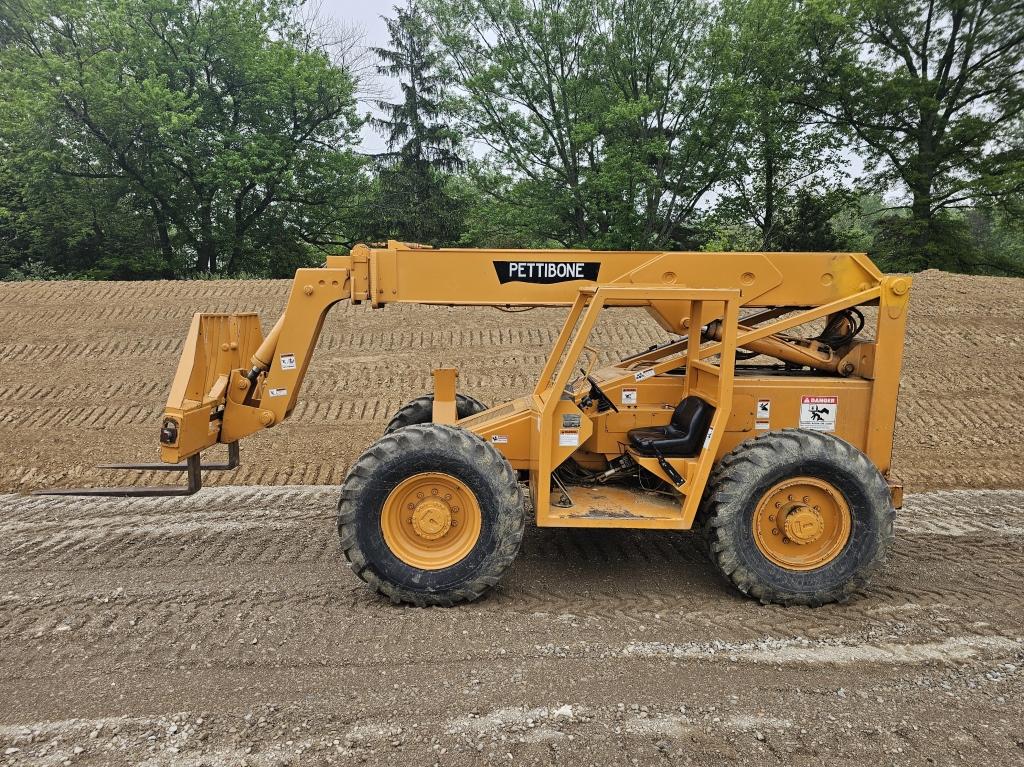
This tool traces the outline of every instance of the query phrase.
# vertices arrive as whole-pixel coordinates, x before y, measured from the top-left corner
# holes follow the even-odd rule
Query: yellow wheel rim
[[[763,555],[777,566],[790,570],[805,571],[821,567],[835,559],[845,547],[851,535],[852,519],[848,503],[839,491],[828,482],[811,477],[799,476],[779,482],[765,493],[755,511],[753,518],[753,532],[756,544]]]
[[[385,542],[395,556],[409,566],[424,570],[437,570],[453,566],[466,557],[476,544],[481,532],[482,515],[474,493],[460,480],[448,474],[429,472],[414,475],[401,482],[389,495],[384,504],[381,515],[381,527]]]

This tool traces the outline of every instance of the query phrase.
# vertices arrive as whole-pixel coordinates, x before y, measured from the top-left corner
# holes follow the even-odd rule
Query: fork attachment
[[[178,472],[187,472],[187,485],[169,485],[134,487],[60,488],[33,491],[31,495],[72,496],[136,497],[165,497],[188,496],[197,493],[202,487],[202,470],[221,471],[235,469],[240,463],[240,452],[238,442],[228,443],[228,459],[227,463],[211,464],[202,464],[199,453],[188,457],[185,462],[176,464],[156,463],[116,464],[101,464],[96,468],[132,470]]]

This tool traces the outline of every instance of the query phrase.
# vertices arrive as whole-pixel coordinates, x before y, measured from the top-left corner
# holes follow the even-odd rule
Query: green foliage
[[[6,0],[0,26],[0,279],[117,279],[243,276],[284,277],[356,242],[393,239],[466,247],[868,251],[889,270],[940,269],[1024,277],[1024,5],[1014,0],[405,0],[386,20],[390,41],[375,52],[379,74],[397,83],[399,98],[379,101],[371,125],[387,139],[387,150],[373,158],[358,155],[357,93],[367,92],[345,65],[354,52],[337,56],[320,44],[316,18],[300,23],[299,0]]]
[[[54,269],[44,262],[34,260],[30,260],[17,267],[8,270],[2,279],[9,281],[49,281],[58,279],[58,274]]]
[[[951,271],[973,271],[971,265],[974,248],[964,221],[945,213],[926,221],[911,217],[889,216],[879,221],[879,231],[875,241],[875,255],[882,268],[897,271],[917,271],[930,267]]]
[[[471,166],[468,178],[458,186],[466,212],[460,245],[471,247],[516,248],[548,248],[561,246],[552,233],[560,231],[561,223],[554,211],[544,205],[547,187],[539,188],[534,180],[528,178],[513,180],[493,167],[478,163]]]
[[[292,253],[343,238],[344,222],[335,202],[349,186],[360,165],[351,150],[357,128],[353,80],[291,22],[289,3],[270,0],[23,0],[0,23],[0,66],[13,76],[1,86],[9,117],[0,128],[0,141],[21,159],[16,190],[26,204],[55,190],[65,201],[85,191],[96,196],[73,206],[69,224],[34,222],[69,245],[64,268],[75,269],[76,249],[85,249],[89,269],[106,276],[166,275],[185,272],[266,268],[266,246]]]
[[[37,165],[32,152],[12,152],[0,161],[0,278],[7,279],[6,273],[40,273],[42,267],[56,275],[102,279],[128,279],[138,276],[172,276],[173,271],[161,263],[152,228],[148,226],[147,210],[139,211],[122,185],[101,180],[55,175],[48,168]]]
[[[965,214],[966,223],[970,231],[970,238],[975,245],[979,255],[972,263],[972,267],[980,273],[1004,274],[1014,276],[1024,276],[1024,218],[1019,212],[1024,201],[1024,197],[997,208],[982,208],[969,211]]]
[[[557,228],[544,234],[561,243],[602,248],[638,248],[677,244],[700,200],[727,172],[735,124],[735,92],[724,66],[714,5],[704,0],[570,0],[552,3],[498,0],[431,0],[428,5],[461,99],[461,119],[466,131],[490,149],[490,158],[505,175],[526,183],[537,197],[534,207],[550,212]]]
[[[826,222],[834,212],[829,201],[841,199],[833,193],[841,188],[843,175],[835,160],[842,142],[838,131],[819,124],[815,111],[804,102],[803,84],[810,75],[811,64],[804,54],[804,39],[793,20],[799,14],[799,0],[730,0],[725,3],[723,34],[727,36],[737,88],[741,94],[735,165],[726,182],[719,209],[736,220],[753,224],[761,234],[753,249],[774,250],[795,250],[803,248],[796,240],[825,249],[834,242],[818,221],[815,232],[805,234],[793,229],[794,223],[816,218]]]
[[[1024,110],[1024,5],[1014,0],[814,0],[808,4],[803,24],[818,70],[808,81],[808,103],[834,124],[850,131],[865,149],[874,188],[902,187],[910,197],[911,222],[891,220],[884,227],[884,249],[905,248],[902,260],[909,264],[967,267],[967,241],[953,211],[1024,190],[1020,123]]]
[[[733,251],[758,251],[761,240],[761,234],[757,227],[750,224],[721,218],[713,215],[704,221],[706,239],[701,249],[708,252]]]
[[[930,234],[922,248],[921,228],[924,223],[911,217],[886,217],[879,222],[879,231],[875,241],[875,256],[882,268],[897,271],[917,271],[928,268],[972,274],[989,274],[1024,277],[1024,230],[1019,219],[1008,219],[1000,213],[979,208],[966,214],[959,212],[944,212],[936,216],[929,222]]]
[[[807,189],[802,189],[796,193],[792,207],[785,215],[775,243],[779,251],[849,251],[857,249],[857,244],[841,227],[839,217],[856,206],[856,198],[852,193],[841,189],[819,194]]]

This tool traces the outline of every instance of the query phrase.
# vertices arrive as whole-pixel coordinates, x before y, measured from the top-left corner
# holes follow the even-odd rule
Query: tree
[[[351,148],[359,122],[354,112],[353,79],[321,50],[310,46],[290,18],[291,4],[272,0],[136,0],[128,4],[109,0],[17,0],[13,12],[0,19],[0,34],[7,43],[0,51],[0,64],[13,80],[3,97],[23,119],[5,124],[7,139],[35,157],[36,170],[58,178],[89,180],[121,194],[127,214],[147,218],[168,270],[187,260],[201,271],[235,271],[257,264],[274,271],[261,249],[272,242],[285,252],[305,251],[312,244],[329,244],[343,238],[343,215],[337,203],[359,168]]]
[[[726,171],[733,138],[735,97],[713,34],[717,16],[711,3],[696,0],[429,0],[429,8],[461,99],[460,115],[467,132],[490,149],[491,159],[508,176],[531,182],[538,206],[553,213],[558,229],[544,235],[567,245],[629,248],[658,247],[689,242],[688,222],[699,203]]]
[[[1024,218],[1021,214],[1024,204],[1024,196],[1006,202],[1010,204],[996,208],[981,208],[969,211],[965,215],[966,223],[971,239],[978,251],[978,256],[972,265],[984,273],[1024,277]]]
[[[550,233],[560,231],[560,223],[555,212],[546,207],[547,189],[541,188],[530,178],[513,178],[485,162],[474,162],[469,165],[469,174],[459,186],[465,200],[465,213],[461,244],[472,247],[511,248],[557,248],[560,244]]]
[[[94,179],[55,174],[45,156],[45,143],[34,147],[9,143],[0,139],[0,214],[0,279],[9,274],[32,272],[41,275],[112,279],[129,279],[141,277],[172,277],[178,269],[162,257],[150,211],[138,206],[126,183],[115,179]],[[19,136],[21,142],[46,140],[44,133]]]
[[[830,237],[793,239],[793,225],[811,213],[811,207],[824,204],[841,185],[840,133],[834,127],[822,124],[821,117],[802,100],[805,60],[802,36],[794,19],[798,16],[799,0],[733,0],[725,3],[725,22],[723,34],[727,35],[737,87],[743,98],[738,103],[739,124],[736,139],[735,165],[725,181],[719,207],[722,213],[756,226],[761,237],[755,248],[765,250],[786,249],[795,242],[818,243],[823,250]],[[812,218],[821,218],[819,210]]]
[[[929,265],[951,268],[957,265],[949,257],[957,251],[941,244],[950,234],[951,219],[942,215],[958,207],[971,206],[994,196],[1018,193],[1024,186],[1020,146],[1011,130],[1024,112],[1024,2],[1012,0],[816,0],[810,3],[804,21],[819,72],[809,83],[808,102],[835,123],[849,128],[864,147],[877,184],[900,183],[908,193],[910,217],[892,222],[908,252],[904,267],[919,268]]]
[[[380,168],[379,189],[379,228],[385,236],[396,236],[430,244],[451,244],[459,238],[459,200],[448,189],[449,174],[462,168],[464,163],[459,153],[460,137],[449,123],[445,101],[446,90],[439,64],[441,56],[427,19],[416,0],[407,0],[406,5],[394,8],[395,18],[384,18],[392,47],[372,49],[380,61],[378,73],[398,79],[402,97],[397,103],[378,99],[377,106],[384,115],[370,121],[387,139],[388,151],[377,156]]]

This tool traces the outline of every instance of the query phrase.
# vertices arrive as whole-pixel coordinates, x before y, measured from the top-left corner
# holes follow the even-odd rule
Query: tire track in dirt
[[[390,387],[396,390],[429,392],[433,385],[431,370],[444,364],[443,358],[433,362],[425,362],[412,369],[395,370],[393,364],[365,362],[347,362],[345,369],[311,372],[303,385],[304,401],[332,394],[366,393],[367,389]],[[123,406],[161,403],[169,388],[169,381],[161,380],[128,380],[91,385],[74,383],[56,384],[25,383],[0,386],[0,400],[9,408],[43,403],[91,400],[129,400]],[[464,388],[485,391],[506,390],[520,393],[536,383],[536,376],[520,373],[501,375],[496,370],[539,371],[546,359],[544,355],[523,355],[487,359],[475,365],[490,372],[463,365],[459,372],[459,379]]]
[[[372,665],[380,661],[381,648],[366,630],[379,625],[410,650],[427,649],[436,615],[406,613],[375,598],[334,587],[329,594],[268,592],[264,590],[200,592],[178,589],[175,593],[132,596],[99,593],[68,599],[36,598],[31,606],[4,604],[9,617],[0,628],[6,649],[0,664],[17,678],[43,666],[78,670],[115,666],[121,669],[172,666],[196,659],[199,651],[206,662],[229,668],[247,666],[269,654],[286,656],[290,666],[315,665],[328,658],[346,665]],[[945,659],[956,662],[956,646],[989,646],[994,655],[1012,660],[1022,652],[1021,635],[1006,623],[1012,616],[975,608],[970,613],[942,605],[880,613],[849,605],[816,619],[830,622],[828,627],[815,627],[807,615],[776,614],[756,605],[735,606],[720,594],[717,601],[700,600],[698,607],[672,611],[646,597],[627,610],[549,612],[532,609],[529,601],[512,596],[459,609],[459,620],[489,628],[515,621],[525,642],[505,653],[505,662],[518,658],[573,657],[598,661],[614,657],[694,657],[727,663],[730,654],[743,654],[748,661],[774,663],[813,662],[918,663],[942,659],[944,643],[955,651]],[[494,659],[494,649],[471,647],[465,660],[484,664]],[[555,624],[593,637],[584,643],[560,638]],[[941,639],[935,640],[935,624],[942,625]],[[926,649],[927,655],[915,654],[914,647]],[[781,647],[791,653],[771,655]]]
[[[971,435],[969,441],[987,445],[1020,445],[1021,439],[1019,432],[1020,414],[1007,408],[1004,403],[993,401],[991,397],[960,397],[954,401],[930,398],[926,399],[907,398],[901,409],[901,417],[907,422],[913,423],[921,429],[934,434],[954,432]],[[976,428],[982,423],[988,428],[983,431]]]
[[[371,351],[378,353],[411,350],[493,348],[507,347],[528,348],[551,348],[557,336],[557,329],[468,330],[403,332],[399,331],[372,331],[349,334],[329,334],[321,338],[317,348],[319,352],[335,353],[343,351]],[[125,339],[88,343],[67,342],[56,344],[37,344],[25,343],[0,345],[0,361],[11,363],[41,363],[93,357],[107,361],[145,357],[178,357],[185,341],[181,338],[168,338],[160,340]],[[612,343],[626,350],[634,343],[653,344],[662,337],[652,332],[645,338],[634,340],[626,329],[594,333],[596,343]]]
[[[60,426],[99,428],[129,424],[153,424],[158,420],[162,411],[160,407],[132,405],[133,406],[105,406],[83,407],[0,408],[0,424],[28,428],[48,429]]]
[[[74,585],[57,595],[35,585],[25,593],[9,592],[1,601],[0,635],[5,645],[4,665],[23,653],[49,663],[104,654],[107,658],[170,659],[185,657],[198,643],[212,660],[231,663],[240,644],[270,644],[276,652],[286,652],[293,662],[332,653],[332,648],[362,635],[375,654],[380,649],[366,637],[365,626],[381,621],[393,624],[396,635],[428,638],[438,612],[398,609],[375,596],[339,566],[326,582],[321,568],[293,570],[294,561],[284,563],[294,574],[287,586],[279,587],[253,569],[252,585],[220,583],[221,564],[189,562],[192,581],[183,581],[184,563],[171,560],[154,561],[139,550],[134,561],[150,577],[166,569],[169,574],[127,591],[90,584],[90,572],[81,571]],[[508,584],[484,601],[458,608],[459,618],[474,623],[515,622],[524,636],[553,621],[602,639],[595,649],[586,650],[567,644],[525,646],[530,655],[614,653],[626,643],[645,640],[694,644],[780,641],[870,647],[885,643],[913,644],[933,641],[937,624],[945,636],[1001,636],[1019,644],[1020,594],[994,605],[992,600],[964,602],[965,594],[943,592],[941,600],[907,602],[908,594],[873,590],[849,603],[811,611],[764,607],[733,595],[716,578],[685,576],[671,586],[591,590],[590,576],[582,577],[582,586],[548,589],[544,581],[565,582],[559,567],[539,565],[528,557]],[[270,556],[257,562],[236,562],[232,567],[256,564],[281,574],[282,563]],[[641,567],[633,580],[640,582],[647,576]]]
[[[122,670],[169,667],[193,661],[200,652],[206,662],[225,668],[249,666],[272,655],[287,657],[289,666],[315,665],[328,658],[345,666],[380,665],[382,648],[359,629],[382,623],[411,650],[429,647],[433,615],[398,614],[400,608],[348,598],[338,602],[317,594],[233,593],[206,594],[181,591],[174,595],[135,597],[100,595],[50,602],[39,599],[30,611],[5,606],[14,616],[0,628],[6,650],[0,664],[18,679],[43,666],[77,671],[114,665]],[[933,662],[965,662],[979,650],[991,658],[1015,659],[1024,647],[1020,634],[1008,636],[971,625],[973,618],[990,618],[984,611],[962,616],[939,608],[877,617],[849,607],[829,631],[807,632],[807,621],[756,619],[757,608],[714,613],[713,608],[687,611],[685,618],[639,607],[639,612],[556,616],[524,610],[520,603],[505,600],[502,613],[460,607],[460,620],[489,626],[512,619],[520,625],[527,641],[509,648],[502,660],[555,657],[607,662],[609,658],[649,657],[777,664],[808,663],[888,663],[911,665]],[[592,633],[595,640],[530,643],[531,634],[550,640],[550,629],[539,635],[538,629],[553,622]],[[477,665],[492,662],[496,653],[487,647],[470,647],[465,660]],[[936,640],[922,624],[926,621],[941,621],[945,638]],[[913,628],[906,628],[907,620],[920,622]]]
[[[9,544],[3,570],[9,573],[75,572],[88,577],[122,569],[169,568],[185,572],[197,567],[341,567],[333,526],[336,488],[239,488],[210,489],[190,498],[131,500],[88,499],[78,503],[60,498],[0,496],[0,532]],[[902,610],[916,611],[965,603],[997,615],[1019,614],[1024,603],[1024,529],[1018,519],[1024,500],[1021,490],[908,495],[907,511],[898,517],[898,542],[887,574],[851,605],[816,612],[844,625],[868,624]],[[688,622],[696,619],[690,586],[697,584],[696,600],[706,602],[709,616],[717,616],[730,592],[713,577],[688,535],[627,533],[618,531],[530,530],[515,579],[491,599],[470,608],[484,612],[570,613],[636,622],[658,612],[677,612],[685,605]],[[804,612],[767,609],[752,613],[763,617],[754,634],[779,626],[797,630]],[[352,578],[341,590],[373,614],[375,602],[360,598],[365,590]],[[570,562],[576,576],[569,587],[561,570]],[[622,576],[621,588],[607,588],[604,578]],[[952,575],[935,575],[954,564]],[[636,578],[651,581],[635,589]],[[730,637],[741,633],[732,625]],[[990,545],[996,535],[1001,545]]]
[[[295,462],[247,463],[230,472],[207,473],[203,480],[204,486],[223,487],[241,483],[253,486],[273,485],[288,486],[314,484],[340,486],[346,475],[350,462],[358,456],[360,450],[357,444],[368,444],[380,430],[377,423],[352,426],[346,430],[349,436],[358,442],[339,455],[335,463],[320,461],[315,463]],[[62,471],[45,471],[36,466],[9,466],[0,471],[0,481],[4,486],[29,488],[63,486],[126,487],[176,483],[178,475],[159,472],[105,470],[82,464],[65,467]],[[159,460],[155,449],[142,460]]]
[[[240,297],[261,297],[272,295],[285,298],[290,281],[282,280],[255,279],[246,280],[116,281],[97,282],[87,281],[35,282],[3,283],[0,287],[0,299],[30,303],[40,300],[47,302],[73,301],[79,303],[125,299],[136,301],[147,299],[190,298],[212,299],[221,298],[236,300]]]
[[[72,307],[48,306],[37,312],[34,307],[11,309],[0,309],[0,323],[22,321],[45,322],[49,324],[65,324],[86,322],[112,325],[129,323],[178,321],[185,327],[197,311],[192,306],[184,305],[152,306],[99,304],[93,305],[80,305]],[[261,314],[267,311],[269,303],[243,302],[234,301],[219,305],[212,303],[202,308],[205,313],[245,313],[250,312]]]
[[[130,381],[126,380],[93,385],[70,382],[62,385],[50,383],[45,384],[31,383],[0,385],[0,401],[10,404],[32,404],[42,402],[76,401],[91,397],[98,398],[106,401],[126,398],[141,399],[149,402],[163,397],[169,388],[169,383],[164,381]]]
[[[178,356],[184,343],[183,339],[168,339],[163,340],[127,339],[88,343],[69,342],[57,344],[18,344],[0,345],[0,362],[15,364],[52,362],[71,359],[80,360],[91,357],[101,359],[105,362],[126,359],[156,357],[171,357]]]

